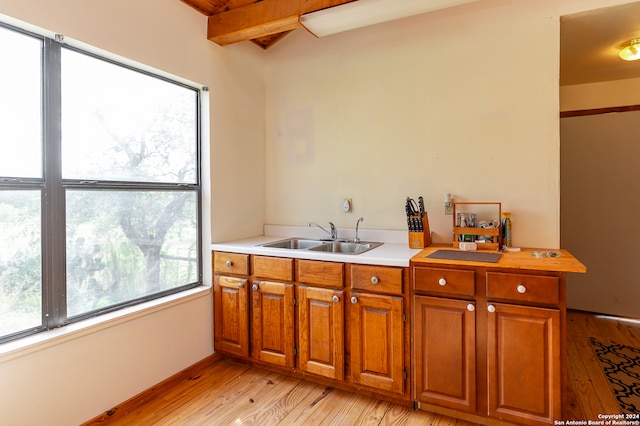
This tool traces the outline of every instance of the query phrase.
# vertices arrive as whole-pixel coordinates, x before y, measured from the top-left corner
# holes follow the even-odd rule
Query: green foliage
[[[42,313],[40,220],[40,191],[0,191],[0,336],[39,325]]]

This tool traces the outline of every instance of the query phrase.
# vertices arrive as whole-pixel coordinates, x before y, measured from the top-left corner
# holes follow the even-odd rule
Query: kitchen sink
[[[295,238],[292,238],[284,240],[263,244],[260,246],[271,248],[275,248],[294,249],[298,250],[302,249],[306,249],[323,244],[322,240],[305,239]]]
[[[358,243],[350,242],[339,242],[328,242],[321,245],[315,246],[310,248],[309,250],[345,254],[359,254],[365,252],[381,245],[383,243],[373,242],[362,242]]]
[[[360,254],[384,244],[380,242],[361,242],[357,243],[344,241],[334,241],[294,238],[287,239],[259,245],[268,248],[274,248],[296,250],[305,250],[354,255]]]

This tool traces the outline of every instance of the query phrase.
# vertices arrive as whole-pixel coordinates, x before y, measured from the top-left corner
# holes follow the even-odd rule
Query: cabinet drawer
[[[398,268],[377,266],[357,265],[351,265],[351,288],[375,292],[397,294],[402,294],[403,268]]]
[[[302,284],[306,284],[319,285],[327,287],[331,287],[342,288],[344,280],[344,263],[304,260],[298,260],[297,269],[298,281]]]
[[[245,254],[230,253],[224,252],[214,252],[213,262],[214,264],[214,274],[228,274],[249,275],[249,255]]]
[[[414,290],[442,294],[457,296],[475,296],[475,271],[465,270],[438,268],[413,267],[413,282]]]
[[[492,272],[487,272],[487,297],[490,299],[499,299],[517,302],[524,302],[545,304],[558,305],[560,300],[560,283],[558,277],[533,275],[516,274]]]
[[[293,281],[293,259],[285,258],[262,256],[252,256],[252,265],[253,275],[260,278],[270,279],[282,281]]]

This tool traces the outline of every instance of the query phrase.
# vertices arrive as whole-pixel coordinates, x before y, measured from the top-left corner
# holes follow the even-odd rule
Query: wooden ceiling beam
[[[184,3],[192,7],[207,16],[220,13],[232,9],[256,2],[256,0],[180,0]]]
[[[299,17],[304,14],[350,2],[355,0],[263,0],[254,3],[209,16],[207,38],[219,45],[225,45],[242,41],[250,40],[288,31],[301,27]]]

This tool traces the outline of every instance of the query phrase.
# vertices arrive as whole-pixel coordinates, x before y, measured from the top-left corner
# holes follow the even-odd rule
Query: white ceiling
[[[603,81],[636,78],[640,78],[640,61],[628,62],[618,58],[618,46],[629,39],[640,38],[640,2],[630,4],[594,10],[561,17],[560,68],[560,85],[582,84]]]

